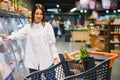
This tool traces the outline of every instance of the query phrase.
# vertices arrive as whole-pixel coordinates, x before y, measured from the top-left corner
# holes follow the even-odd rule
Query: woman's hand
[[[61,61],[57,58],[54,58],[54,63],[56,64],[60,62]]]
[[[2,37],[4,41],[9,40],[10,40],[10,36],[4,35],[6,34],[1,34],[0,36]]]

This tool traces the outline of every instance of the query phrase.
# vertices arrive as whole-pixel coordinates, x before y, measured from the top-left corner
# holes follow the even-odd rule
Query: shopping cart
[[[73,75],[65,77],[64,80],[110,80],[111,76],[111,72],[113,63],[116,58],[118,58],[118,54],[109,53],[105,52],[93,52],[93,51],[89,53],[94,56],[95,56],[95,63],[96,65],[92,68],[86,71],[82,72],[78,74]],[[72,54],[73,57],[80,52],[78,51],[77,51],[73,53]]]
[[[75,66],[76,62],[75,64],[73,63],[70,67],[70,63],[72,63],[68,61],[64,59],[64,58],[60,53],[60,60],[62,61],[57,64],[45,70],[35,72],[25,77],[25,80],[110,80],[111,76],[111,72],[113,63],[116,58],[118,58],[118,55],[116,54],[104,52],[92,52],[94,51],[90,52],[91,56],[94,56],[95,60],[95,66],[87,70],[83,70],[83,67],[82,69],[80,65],[79,69],[78,67],[74,67],[73,66]],[[80,72],[78,73],[74,73],[74,74],[71,72],[73,68],[78,68],[76,69]],[[74,57],[75,55],[79,53],[79,51],[75,51],[77,52],[74,52],[70,55]],[[72,68],[71,67],[72,65]]]

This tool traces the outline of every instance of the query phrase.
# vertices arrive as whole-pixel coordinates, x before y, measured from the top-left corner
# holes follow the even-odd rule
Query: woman
[[[58,34],[59,24],[59,20],[56,18],[54,18],[52,22],[53,30],[54,30],[55,38],[57,38]]]
[[[59,61],[56,47],[55,46],[55,38],[52,26],[48,23],[44,21],[46,21],[45,18],[45,12],[44,7],[40,4],[35,4],[35,5],[32,10],[32,16],[31,14],[32,19],[31,24],[28,24],[23,28],[17,32],[9,36],[2,34],[4,40],[10,40],[21,39],[26,38],[26,43],[25,54],[25,58],[24,63],[27,68],[29,68],[30,73],[35,72],[33,71],[41,70],[45,69],[49,67],[54,63],[52,62],[57,62]]]
[[[57,17],[59,18],[59,22],[60,30],[61,33],[60,38],[62,38],[64,34],[65,30],[64,29],[64,20],[61,16]]]

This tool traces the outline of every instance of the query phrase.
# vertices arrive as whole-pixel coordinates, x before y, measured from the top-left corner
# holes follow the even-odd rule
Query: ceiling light
[[[117,12],[120,12],[120,9],[118,9]]]
[[[57,3],[56,7],[59,8],[59,5]]]
[[[87,10],[84,10],[85,13],[87,13]]]
[[[81,14],[83,11],[84,10],[80,10]]]
[[[56,8],[54,8],[50,9],[52,8],[46,10],[49,12],[53,12],[58,13],[58,9]]]
[[[114,13],[116,13],[116,10],[113,10]]]
[[[58,10],[61,11],[61,9]]]
[[[77,8],[75,7],[71,9],[70,12],[73,12],[77,10]]]
[[[106,13],[109,13],[109,10],[106,10]]]
[[[55,15],[51,15],[51,18],[55,17],[53,16]]]

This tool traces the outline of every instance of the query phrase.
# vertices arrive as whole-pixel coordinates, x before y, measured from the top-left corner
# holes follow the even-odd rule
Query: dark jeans
[[[32,72],[38,71],[38,70],[30,68],[29,69],[29,73],[34,73]],[[31,80],[37,80],[38,76],[36,77],[34,78],[33,76]],[[40,76],[39,77],[40,79]]]
[[[55,37],[56,39],[58,35],[58,27],[55,27],[53,28]]]
[[[30,68],[29,69],[29,73],[34,73],[32,72],[38,71],[38,70]]]
[[[46,79],[44,80],[56,80],[55,75],[55,71],[53,70],[51,70],[45,73],[44,74],[44,75]],[[38,80],[39,77],[39,80],[43,80],[41,78],[41,75],[38,75],[37,78],[32,77],[32,80]],[[29,72],[31,73],[39,70],[29,68]],[[53,66],[53,65],[54,64],[50,65]]]

